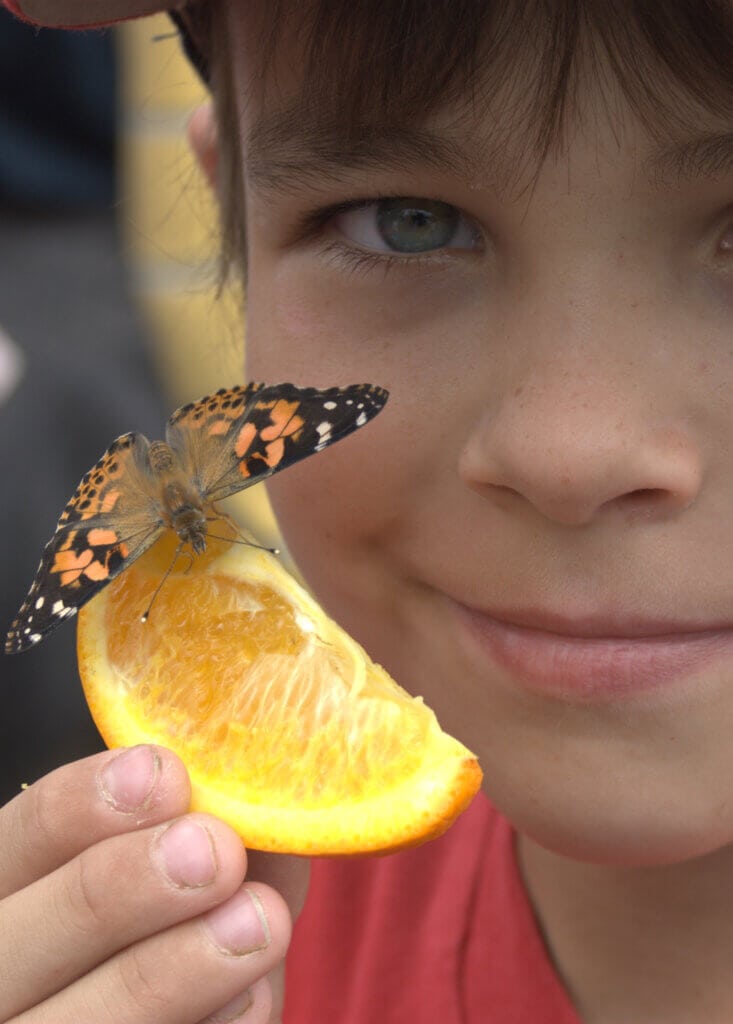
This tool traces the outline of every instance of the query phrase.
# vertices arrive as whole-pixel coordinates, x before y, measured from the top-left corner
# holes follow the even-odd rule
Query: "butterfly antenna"
[[[267,547],[248,540],[244,538],[237,540],[233,538],[229,538],[212,534],[213,533],[207,532],[207,537],[229,543],[236,543],[244,545],[276,555],[280,555],[280,549]]]
[[[168,568],[157,586],[145,611],[142,615],[140,621],[144,623],[148,621],[149,615],[153,604],[160,591],[170,574],[179,556],[184,542],[182,540],[178,545]]]
[[[220,521],[226,519],[238,535],[240,540],[215,535],[207,530],[207,536],[215,540],[220,540],[225,542],[238,543],[275,555],[280,555],[280,549],[261,545],[247,539],[237,527],[230,517],[222,514],[206,518],[208,522]]]

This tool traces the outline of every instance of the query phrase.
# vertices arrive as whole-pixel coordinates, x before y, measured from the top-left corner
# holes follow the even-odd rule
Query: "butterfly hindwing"
[[[8,633],[5,646],[6,653],[17,653],[35,644],[78,609],[148,547],[162,531],[146,468],[147,439],[139,434],[126,434],[116,440],[98,462],[83,478],[61,515],[55,533],[46,546],[31,588]]]
[[[245,488],[327,447],[362,426],[377,414],[385,404],[388,394],[384,389],[368,384],[322,389],[297,387],[291,384],[272,385],[250,384],[245,388],[223,391],[185,408],[185,416],[174,414],[169,423],[168,442],[189,460],[202,492],[208,502],[216,501]]]

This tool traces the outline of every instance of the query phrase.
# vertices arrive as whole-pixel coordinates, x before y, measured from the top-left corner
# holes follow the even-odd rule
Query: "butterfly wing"
[[[208,484],[228,473],[233,465],[233,440],[238,425],[245,419],[253,397],[265,388],[265,384],[253,382],[246,385],[220,390],[197,401],[186,404],[174,412],[167,423],[166,441],[176,452],[186,473],[203,496],[208,489]]]
[[[267,385],[252,383],[246,386],[223,390],[180,409],[169,420],[167,442],[177,451],[208,502],[220,500],[257,482],[325,448],[363,426],[382,409],[389,397],[386,390],[370,384],[322,389],[297,387],[291,384]]]
[[[142,434],[128,433],[117,439],[82,480],[59,518],[56,531],[46,546],[33,583],[7,635],[5,653],[18,653],[34,645],[70,616],[153,543],[164,529],[146,457],[149,443]]]

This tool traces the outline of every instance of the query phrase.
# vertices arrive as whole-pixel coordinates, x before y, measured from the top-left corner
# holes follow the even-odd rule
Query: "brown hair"
[[[298,37],[303,40],[305,67],[302,102],[315,105],[324,118],[338,119],[346,131],[357,133],[376,121],[395,125],[421,119],[440,103],[458,94],[481,97],[522,84],[516,94],[526,99],[511,112],[518,134],[525,138],[537,164],[560,139],[582,67],[601,74],[610,69],[631,106],[653,134],[695,125],[701,107],[733,124],[733,4],[726,0],[415,0],[269,0],[266,27],[259,51],[265,67],[284,27],[299,18]],[[246,245],[242,182],[225,5],[234,0],[207,0],[191,9],[192,27],[209,67],[220,132],[221,167],[220,188],[225,262],[243,265]]]

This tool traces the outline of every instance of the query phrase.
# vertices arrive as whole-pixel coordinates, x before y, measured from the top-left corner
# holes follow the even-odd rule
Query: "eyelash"
[[[378,267],[382,269],[385,274],[399,266],[403,268],[408,265],[412,268],[418,269],[430,262],[434,266],[437,258],[436,253],[424,254],[417,253],[407,256],[360,249],[336,239],[328,239],[321,246],[321,254],[328,258],[331,263],[346,269],[353,273],[365,272]]]

